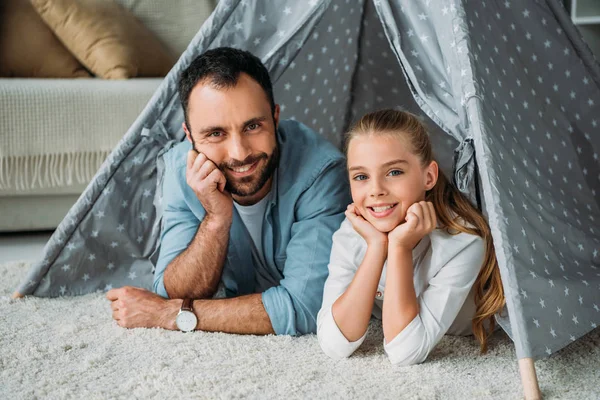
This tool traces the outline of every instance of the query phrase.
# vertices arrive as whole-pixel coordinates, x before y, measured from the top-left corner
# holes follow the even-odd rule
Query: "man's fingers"
[[[198,153],[197,157],[195,159],[191,168],[194,171],[199,171],[204,164],[208,159],[203,153]]]
[[[226,179],[223,173],[221,173],[218,179],[217,186],[218,190],[222,193],[225,191],[226,183]]]
[[[113,310],[112,314],[112,318],[117,321],[121,320],[120,319],[120,318],[119,314],[117,310]]]
[[[209,176],[209,175],[213,170],[217,169],[216,165],[211,161],[209,160],[205,160],[205,161],[200,168],[197,173],[197,179],[202,180]]]
[[[210,182],[217,184],[220,182],[221,178],[225,178],[224,177],[222,173],[219,169],[216,168],[213,170],[207,175],[206,179],[209,183]]]
[[[198,154],[194,149],[190,149],[192,150],[188,151],[187,160],[186,165],[188,170],[192,168],[193,165],[196,158],[197,158]]]
[[[225,187],[226,181],[226,179],[222,172],[217,168],[213,170],[212,171],[205,179],[211,186],[215,185],[216,189],[220,191],[222,193]]]

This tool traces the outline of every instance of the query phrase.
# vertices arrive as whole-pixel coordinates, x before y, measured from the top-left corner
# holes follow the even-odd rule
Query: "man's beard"
[[[226,183],[225,190],[236,196],[243,197],[252,196],[259,192],[273,175],[279,163],[279,149],[277,144],[270,156],[265,153],[261,153],[257,155],[251,155],[242,161],[234,160],[219,164],[218,168],[223,172],[226,177]],[[251,165],[259,162],[264,159],[266,162],[262,169],[247,177],[239,178],[235,178],[228,176],[228,169]],[[255,178],[257,174],[259,178]]]

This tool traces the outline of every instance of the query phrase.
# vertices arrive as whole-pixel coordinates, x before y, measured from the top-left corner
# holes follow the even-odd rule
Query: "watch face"
[[[193,312],[187,311],[181,311],[178,315],[176,319],[176,324],[179,330],[186,332],[192,331],[196,328],[197,320],[196,316]]]

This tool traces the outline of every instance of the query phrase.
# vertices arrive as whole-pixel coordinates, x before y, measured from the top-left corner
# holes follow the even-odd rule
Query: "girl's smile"
[[[398,203],[394,203],[392,204],[376,204],[371,206],[367,206],[367,208],[370,212],[375,218],[384,218],[388,216],[394,212]]]

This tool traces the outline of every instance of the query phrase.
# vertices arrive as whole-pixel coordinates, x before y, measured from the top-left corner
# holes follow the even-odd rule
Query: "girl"
[[[482,352],[486,352],[486,340],[495,327],[493,316],[504,307],[503,290],[489,228],[481,213],[447,180],[433,159],[431,146],[425,126],[413,114],[392,110],[382,110],[364,116],[346,136],[346,151],[353,203],[346,210],[346,218],[334,236],[329,268],[329,276],[325,284],[322,307],[318,315],[318,339],[323,351],[332,358],[349,357],[364,342],[371,314],[382,320],[385,352],[393,364],[409,365],[423,362],[445,333],[464,335],[473,333],[480,342]]]

